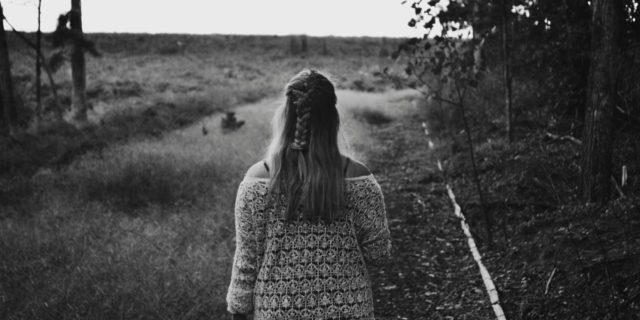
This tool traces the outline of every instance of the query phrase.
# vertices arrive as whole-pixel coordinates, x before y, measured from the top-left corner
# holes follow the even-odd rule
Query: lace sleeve
[[[235,235],[236,247],[233,262],[231,279],[226,298],[228,311],[233,314],[250,314],[253,310],[253,292],[258,270],[257,267],[256,240],[254,236],[253,210],[251,206],[254,205],[253,198],[257,195],[244,180],[238,188],[235,204],[235,221],[236,237]]]
[[[358,239],[365,261],[369,264],[377,265],[383,263],[390,257],[391,245],[390,234],[387,220],[383,194],[380,186],[374,178],[373,178],[357,190],[355,200],[354,225]]]

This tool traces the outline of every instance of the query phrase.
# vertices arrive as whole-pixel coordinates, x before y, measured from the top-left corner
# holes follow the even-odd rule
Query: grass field
[[[301,41],[299,37],[281,37],[91,34],[103,56],[87,58],[87,95],[92,108],[88,114],[93,126],[84,129],[54,128],[38,135],[25,134],[17,144],[10,140],[0,141],[4,151],[0,158],[0,319],[222,319],[226,308],[225,298],[234,246],[233,205],[237,186],[247,168],[262,157],[270,131],[270,120],[286,81],[304,67],[314,67],[328,73],[338,88],[343,122],[342,142],[345,152],[364,161],[378,149],[369,131],[406,113],[414,93],[407,91],[387,91],[390,85],[371,75],[389,63],[386,56],[398,40],[367,38],[308,38],[308,52],[290,46]],[[32,84],[33,62],[26,47],[11,36],[12,66],[23,107],[22,120],[28,120],[35,107]],[[68,63],[53,75],[62,104],[68,106],[71,92]],[[239,130],[225,134],[219,127],[224,110],[234,110],[238,119],[247,122]],[[52,107],[51,88],[44,80],[45,106]]]
[[[72,127],[47,129],[39,136],[24,134],[19,145],[0,137],[0,146],[4,151],[0,156],[0,174],[26,170],[32,173],[44,166],[66,165],[77,155],[127,140],[149,137],[159,137],[165,132],[185,127],[205,116],[279,94],[290,77],[307,67],[319,69],[329,73],[338,88],[369,92],[389,89],[392,85],[372,75],[393,62],[387,57],[400,40],[372,38],[307,38],[308,48],[305,53],[299,50],[300,37],[250,36],[221,36],[106,34],[93,34],[88,37],[94,41],[102,55],[98,57],[87,55],[87,95],[90,106],[88,117],[95,125],[81,130]],[[12,69],[21,106],[20,119],[25,127],[29,126],[36,108],[34,81],[34,60],[30,51],[17,37],[10,36]],[[53,76],[62,108],[70,107],[71,84],[70,65],[67,61]],[[53,115],[56,105],[49,82],[43,77],[45,120]],[[52,55],[55,49],[46,47],[46,55]]]
[[[0,229],[0,297],[3,307],[0,313],[6,319],[52,318],[61,319],[89,318],[94,319],[182,319],[223,318],[226,306],[224,297],[228,283],[233,252],[233,203],[237,186],[246,169],[261,158],[269,136],[271,116],[280,99],[276,97],[262,100],[235,109],[237,118],[247,122],[237,131],[224,135],[220,129],[222,114],[215,114],[179,130],[167,132],[160,137],[139,138],[111,145],[78,157],[62,169],[41,169],[25,183],[21,203],[5,204],[5,214]],[[410,91],[371,93],[342,90],[338,93],[343,122],[342,142],[345,152],[364,161],[378,149],[370,133],[381,122],[388,122],[411,111],[414,93]],[[117,103],[144,101],[162,93],[140,94],[140,96],[120,99]],[[149,83],[143,68],[134,72],[140,75],[136,82]],[[265,80],[275,88],[283,85],[281,81]],[[202,86],[196,82],[192,86]]]
[[[491,65],[477,89],[468,95],[467,108],[481,183],[492,215],[495,246],[486,246],[481,204],[477,196],[460,109],[425,98],[374,75],[394,62],[387,58],[400,39],[352,38],[307,38],[309,51],[301,51],[301,37],[249,36],[128,35],[92,34],[103,57],[88,59],[88,91],[91,126],[80,130],[70,125],[50,128],[36,134],[27,131],[15,138],[0,137],[0,278],[0,319],[221,319],[226,317],[225,300],[234,246],[233,204],[237,186],[247,168],[262,158],[270,132],[271,117],[287,80],[303,68],[312,67],[328,73],[336,85],[343,124],[340,142],[345,153],[373,165],[388,196],[391,229],[402,264],[392,263],[373,270],[377,313],[391,318],[464,318],[490,309],[464,242],[460,242],[458,221],[453,219],[443,183],[450,183],[478,241],[509,319],[581,319],[592,315],[607,320],[615,307],[622,314],[638,314],[638,230],[640,225],[638,200],[637,131],[628,121],[619,129],[615,149],[614,168],[629,168],[629,182],[619,193],[624,193],[600,213],[579,200],[579,145],[548,138],[547,132],[572,135],[574,121],[557,115],[554,106],[545,105],[539,85],[527,77],[514,79],[515,142],[505,142],[501,68]],[[32,86],[33,60],[15,37],[11,37],[13,71],[24,110],[21,116],[26,125],[35,107]],[[69,106],[69,69],[66,65],[54,75],[62,103]],[[225,134],[221,129],[222,113],[231,109],[244,124],[239,130]],[[428,148],[422,128],[423,123],[437,139],[435,149]],[[435,169],[435,158],[442,160],[445,176]],[[45,105],[51,105],[50,87],[45,86]]]

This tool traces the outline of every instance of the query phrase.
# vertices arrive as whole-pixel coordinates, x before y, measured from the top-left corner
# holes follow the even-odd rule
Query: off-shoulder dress
[[[231,280],[226,299],[229,312],[237,314],[253,314],[253,320],[274,319],[367,319],[374,319],[373,299],[367,265],[381,263],[390,257],[391,242],[382,190],[374,175],[345,178],[346,201],[344,217],[330,223],[301,220],[286,222],[282,209],[286,204],[285,199],[268,193],[268,179],[246,177],[239,185],[235,205],[236,245]],[[280,206],[276,206],[276,201],[281,201]]]

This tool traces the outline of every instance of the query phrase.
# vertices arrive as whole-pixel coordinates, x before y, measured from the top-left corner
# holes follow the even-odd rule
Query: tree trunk
[[[502,0],[502,22],[503,26],[502,35],[503,71],[504,90],[505,112],[507,139],[510,144],[513,138],[512,119],[512,79],[510,69],[509,37],[508,11],[507,0]]]
[[[40,63],[41,67],[45,72],[49,81],[51,87],[55,105],[54,115],[56,121],[60,122],[64,121],[63,116],[62,104],[60,102],[59,96],[58,96],[55,82],[53,78],[52,72],[48,66],[45,58],[41,50],[38,50],[37,45],[32,42],[24,35],[17,30],[13,29],[14,34],[24,41],[28,46],[35,50],[36,54],[35,59],[41,59]]]
[[[13,88],[9,55],[5,29],[4,28],[4,15],[2,6],[0,3],[0,86],[0,91],[2,106],[2,116],[4,124],[8,129],[11,136],[17,132],[17,106]]]
[[[41,42],[42,38],[41,25],[41,6],[42,0],[38,0],[38,4],[37,30],[36,39],[36,100],[37,104],[36,109],[36,119],[35,128],[39,131],[42,125],[43,108],[42,107],[41,81],[41,60],[39,57],[39,52],[41,52]]]
[[[73,84],[72,97],[72,118],[71,120],[81,125],[87,122],[86,82],[86,66],[82,42],[82,25],[81,0],[71,0],[72,6],[70,14],[70,29],[74,36],[74,40],[71,57],[72,79]]]
[[[461,91],[460,86],[457,82],[455,85],[455,89],[457,93],[458,105],[461,109],[464,128],[466,135],[470,158],[472,165],[474,180],[478,194],[483,216],[485,221],[485,225],[487,236],[487,242],[489,247],[491,247],[493,242],[492,228],[494,223],[493,220],[493,216],[487,208],[479,177],[479,173],[476,165],[474,149],[471,132],[471,129],[466,114],[464,98],[464,93]]]
[[[587,93],[585,124],[583,139],[582,161],[583,201],[604,204],[610,199],[611,193],[612,154],[613,136],[612,116],[615,105],[616,83],[616,62],[619,58],[619,51],[622,10],[622,0],[592,0],[591,41],[591,60]]]

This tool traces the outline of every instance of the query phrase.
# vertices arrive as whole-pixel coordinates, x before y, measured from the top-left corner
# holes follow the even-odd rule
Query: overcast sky
[[[83,25],[85,32],[174,33],[215,34],[267,34],[271,35],[302,34],[317,36],[333,35],[338,36],[374,36],[403,37],[420,36],[419,30],[410,28],[407,24],[411,17],[412,11],[408,4],[401,4],[401,0],[202,0],[83,0],[82,4],[83,16]],[[6,17],[18,30],[35,31],[37,23],[37,0],[4,0],[2,3]],[[44,33],[54,30],[58,15],[69,10],[71,0],[42,0],[42,23]]]

